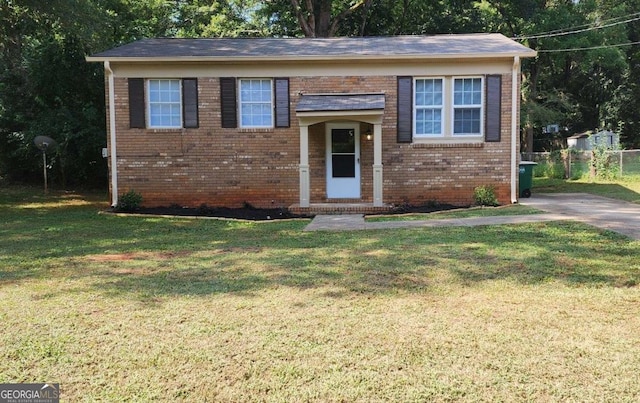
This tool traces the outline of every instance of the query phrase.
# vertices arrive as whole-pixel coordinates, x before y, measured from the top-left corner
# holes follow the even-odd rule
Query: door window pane
[[[332,153],[355,153],[355,135],[353,129],[333,129],[331,134],[332,136]]]
[[[334,154],[332,157],[332,176],[335,178],[355,178],[355,155],[353,154],[348,155]]]

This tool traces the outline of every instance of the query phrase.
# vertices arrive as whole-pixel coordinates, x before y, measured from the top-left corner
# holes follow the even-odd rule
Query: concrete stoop
[[[289,207],[289,211],[295,214],[318,215],[333,215],[356,214],[376,214],[385,213],[391,211],[393,207],[393,205],[375,206],[371,203],[313,203],[308,207],[302,207],[298,204],[294,204]]]

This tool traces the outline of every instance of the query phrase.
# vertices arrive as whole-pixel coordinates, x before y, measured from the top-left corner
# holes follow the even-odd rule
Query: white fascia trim
[[[518,170],[517,157],[517,146],[518,136],[517,127],[519,100],[520,95],[518,89],[518,79],[520,72],[520,57],[514,57],[512,72],[512,97],[511,120],[511,199],[512,203],[518,203],[517,185],[516,187]]]
[[[366,61],[377,60],[387,61],[400,60],[436,60],[459,59],[511,59],[512,57],[523,58],[536,56],[536,52],[532,50],[531,52],[515,53],[470,53],[448,54],[434,54],[422,55],[418,54],[398,55],[359,55],[337,56],[316,55],[268,56],[243,56],[239,57],[203,56],[162,56],[155,57],[151,56],[147,57],[86,57],[86,61],[91,62],[189,62],[255,62],[274,61],[278,62],[285,61],[334,61],[338,60],[347,61],[353,61],[362,60]]]
[[[114,74],[111,68],[109,61],[104,61],[104,68],[108,76],[109,108],[109,121],[110,143],[111,173],[112,207],[118,206],[118,191],[117,168],[116,136],[115,97],[115,85]]]

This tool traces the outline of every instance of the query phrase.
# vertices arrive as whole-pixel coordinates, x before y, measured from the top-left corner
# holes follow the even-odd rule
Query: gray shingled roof
[[[296,112],[339,111],[378,110],[383,110],[385,106],[385,96],[381,94],[312,94],[301,96],[296,108]]]
[[[169,38],[145,39],[96,54],[88,58],[89,61],[102,61],[118,59],[128,60],[149,58],[158,59],[270,59],[279,58],[298,59],[313,58],[330,59],[337,58],[406,57],[454,57],[459,54],[468,57],[495,57],[500,56],[511,57],[516,56],[527,57],[536,56],[534,51],[500,34],[462,34],[456,35],[372,37],[304,38],[224,38],[189,39]]]

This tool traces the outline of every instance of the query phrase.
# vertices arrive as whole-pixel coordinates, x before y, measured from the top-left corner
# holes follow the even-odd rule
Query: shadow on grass
[[[143,254],[116,263],[98,264],[94,261],[87,265],[85,256],[74,257],[78,270],[64,275],[91,281],[94,290],[109,296],[130,296],[144,301],[163,296],[180,295],[202,296],[228,293],[248,295],[264,289],[283,287],[299,289],[324,288],[352,293],[368,293],[427,292],[434,288],[453,286],[473,287],[487,281],[504,280],[519,284],[535,284],[557,281],[572,286],[603,287],[626,287],[636,285],[640,280],[637,246],[625,238],[580,224],[563,222],[503,227],[457,228],[434,230],[408,230],[330,234],[307,233],[297,232],[304,224],[273,225],[269,228],[230,228],[222,224],[208,226],[216,244],[208,247],[204,237],[175,234],[181,238],[183,247],[189,247],[169,257],[164,246],[157,252]],[[164,237],[150,235],[136,244],[136,249],[144,251],[156,250],[153,245],[163,245]]]
[[[566,222],[468,228],[412,229],[331,233],[301,231],[309,221],[294,221],[266,223],[107,216],[99,215],[91,205],[51,210],[45,215],[29,210],[0,213],[0,287],[25,280],[59,278],[61,282],[72,281],[77,289],[113,297],[123,297],[149,301],[174,295],[252,294],[261,290],[282,287],[301,289],[326,288],[328,296],[338,298],[354,293],[370,293],[427,292],[452,286],[473,287],[487,281],[504,280],[518,284],[533,284],[556,281],[572,286],[603,287],[630,287],[640,283],[640,252],[637,244],[624,237],[577,223]]]

